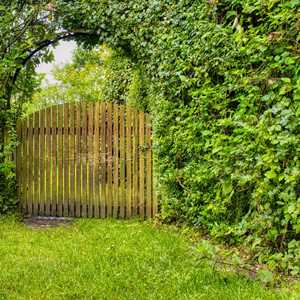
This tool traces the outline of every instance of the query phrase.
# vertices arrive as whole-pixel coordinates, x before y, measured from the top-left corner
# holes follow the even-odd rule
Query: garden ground
[[[219,272],[213,269],[209,263],[199,259],[195,249],[189,241],[170,227],[164,226],[155,226],[149,222],[109,220],[76,220],[74,224],[51,228],[31,228],[16,220],[16,218],[0,218],[0,299],[125,299],[231,299],[300,299],[284,291],[264,288],[259,282],[228,272]]]

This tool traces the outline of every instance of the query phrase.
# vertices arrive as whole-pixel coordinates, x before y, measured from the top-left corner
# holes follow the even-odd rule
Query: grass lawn
[[[0,219],[0,299],[133,299],[231,299],[300,299],[285,294],[265,289],[258,283],[236,275],[227,273],[218,273],[202,261],[198,260],[189,242],[167,227],[157,229],[150,223],[142,223],[135,221],[97,220],[78,220],[73,225],[62,227],[42,229],[30,229],[19,223],[12,218]]]

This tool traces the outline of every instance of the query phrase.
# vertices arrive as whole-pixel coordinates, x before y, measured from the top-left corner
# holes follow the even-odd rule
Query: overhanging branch
[[[27,56],[22,60],[19,67],[15,70],[14,74],[11,79],[11,86],[8,97],[7,107],[9,110],[10,106],[10,100],[13,88],[18,78],[21,71],[32,58],[39,52],[45,48],[50,46],[62,40],[75,38],[75,37],[84,35],[91,36],[99,36],[101,32],[92,32],[84,30],[78,29],[79,30],[74,30],[70,32],[66,32],[60,35],[59,35],[53,39],[45,40],[38,43],[36,48],[30,51],[29,52]]]

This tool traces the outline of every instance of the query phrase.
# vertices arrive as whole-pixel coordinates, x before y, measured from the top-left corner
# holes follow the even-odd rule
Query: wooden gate
[[[66,104],[51,107],[35,113],[18,123],[17,131],[20,141],[17,151],[17,171],[18,193],[23,213],[27,215],[40,216],[87,217],[112,217],[129,218],[134,216],[147,217],[152,217],[156,214],[157,208],[153,180],[152,142],[151,125],[149,115],[124,106],[110,103],[82,103],[80,104]]]

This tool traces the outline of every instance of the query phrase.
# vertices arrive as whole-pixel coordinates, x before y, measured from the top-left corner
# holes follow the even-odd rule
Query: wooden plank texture
[[[51,135],[50,131],[51,127],[51,111],[48,107],[45,111],[45,120],[46,124],[45,135],[46,133],[45,140],[45,211],[46,209],[45,213],[46,217],[51,215],[52,202],[51,195],[51,187],[52,183],[51,172]]]
[[[30,157],[31,161],[32,175],[32,215],[38,215],[39,194],[39,190],[38,186],[39,178],[38,179],[39,173],[38,163],[39,159],[39,132],[38,134],[39,126],[39,114],[40,113],[36,112],[33,114],[32,123],[32,154]]]
[[[51,130],[52,140],[52,147],[51,151],[52,159],[52,171],[51,175],[52,181],[52,188],[51,192],[52,204],[52,208],[51,212],[52,216],[56,216],[57,214],[57,206],[58,202],[57,191],[57,166],[58,168],[57,161],[57,106],[53,106],[51,109],[52,126]]]
[[[69,202],[69,159],[70,161],[69,152],[69,104],[67,103],[65,104],[64,105],[64,114],[63,121],[64,125],[63,132],[63,140],[64,156],[63,163],[64,161],[63,168],[63,189],[64,193],[63,198],[63,216],[66,217],[68,216]]]
[[[82,158],[81,156],[82,170],[81,191],[81,205],[82,207],[81,212],[81,216],[83,217],[87,217],[87,165],[87,107],[86,103],[82,103],[82,115],[81,119],[82,123],[82,127],[81,146],[81,152]]]
[[[72,103],[69,107],[69,129],[70,127],[69,134],[69,182],[70,186],[69,199],[69,210],[68,214],[71,218],[75,216],[75,107]]]
[[[120,213],[120,217],[123,218],[125,217],[125,209],[126,211],[125,204],[126,206],[125,199],[125,149],[125,137],[124,110],[124,106],[122,105],[121,104],[119,113],[120,117],[120,182],[119,193]]]
[[[101,103],[101,168],[100,166],[101,174],[101,199],[100,212],[101,218],[105,218],[106,216],[106,105],[105,103]]]
[[[22,152],[21,169],[22,171],[21,176],[22,184],[21,182],[22,192],[21,190],[22,196],[22,203],[21,208],[22,206],[22,210],[26,215],[27,211],[27,165],[28,161],[27,152],[27,143],[28,145],[27,136],[27,123],[28,119],[22,121]]]
[[[95,150],[94,157],[94,197],[95,195],[94,202],[94,216],[99,219],[100,213],[100,188],[99,190],[100,183],[99,178],[100,174],[99,170],[100,162],[100,131],[99,133],[100,127],[100,104],[98,101],[95,105],[94,125],[95,129],[94,134],[94,152]]]
[[[112,180],[112,171],[113,166],[112,159],[112,142],[113,144],[112,137],[112,103],[107,103],[107,129],[106,134],[107,154],[107,187],[106,191],[107,207],[107,217],[111,217],[112,215],[112,208],[113,204],[112,197],[112,189],[113,185]]]
[[[145,137],[144,133],[145,127],[144,113],[139,113],[139,214],[143,220],[145,216],[145,200],[144,196],[145,188],[145,181],[144,183],[145,177],[145,154],[144,156],[145,150]]]
[[[34,151],[33,155],[34,173],[34,189],[33,210],[33,214],[38,216],[39,210],[40,197],[39,193],[40,189],[39,187],[40,183],[39,168],[40,161],[39,150],[40,137],[39,118],[39,112],[36,112],[34,118]]]
[[[147,218],[151,218],[152,216],[152,148],[151,127],[151,121],[149,115],[146,115],[146,135],[145,139],[146,143],[146,202],[146,214]]]
[[[94,173],[94,149],[93,140],[94,136],[93,132],[94,120],[94,104],[89,102],[88,107],[88,138],[87,142],[88,152],[88,173],[89,171],[88,178],[88,217],[93,217],[94,195],[94,184],[93,186],[94,180],[93,181]]]
[[[153,217],[155,217],[158,212],[158,205],[156,189],[156,182],[155,171],[154,158],[152,162],[152,166],[153,186],[152,194],[153,200],[152,199],[153,213]]]
[[[33,168],[33,163],[32,165],[33,157],[33,152],[34,148],[33,143],[34,138],[33,135],[34,115],[35,114],[31,114],[28,119],[28,150],[27,175],[28,173],[27,183],[28,187],[27,188],[27,206],[28,214],[32,216],[33,210],[33,197],[34,199],[33,192],[34,177]]]
[[[21,194],[21,184],[22,182],[20,177],[21,175],[22,170],[21,169],[22,151],[22,134],[21,123],[19,119],[17,122],[16,128],[16,132],[18,140],[18,145],[16,151],[16,173],[17,191],[17,195],[19,203],[22,203]]]
[[[116,104],[114,104],[113,109],[113,217],[117,217],[119,213],[119,160],[119,106]]]
[[[58,132],[57,136],[58,142],[58,151],[57,155],[58,163],[58,180],[57,184],[58,194],[57,215],[59,217],[63,216],[63,199],[64,195],[63,188],[64,190],[63,177],[63,160],[64,156],[63,149],[63,108],[62,106],[58,106]]]
[[[81,149],[81,120],[82,116],[81,111],[81,105],[80,104],[76,105],[76,187],[75,196],[76,194],[75,207],[75,216],[80,218],[81,214],[81,196],[82,192],[81,188],[82,172],[81,174],[82,168],[81,170],[82,161],[81,163],[82,158]]]
[[[26,128],[27,126],[25,121],[23,119],[21,122],[21,142],[22,140],[21,150],[22,154],[20,162],[21,166],[20,167],[20,172],[21,172],[20,176],[21,184],[20,182],[21,192],[20,190],[22,202],[20,206],[20,207],[25,214],[26,204],[26,180],[25,182],[26,174],[26,168],[25,164],[26,158]]]
[[[126,217],[129,218],[132,216],[132,112],[131,108],[127,107],[126,114]]]
[[[139,156],[138,146],[139,140],[139,135],[138,137],[139,131],[139,123],[138,112],[134,110],[133,121],[133,151],[132,155],[133,159],[133,206],[133,215],[136,216],[138,215],[139,198],[138,185],[138,180],[139,160],[138,162]]]
[[[45,214],[45,203],[46,205],[45,196],[46,198],[45,191],[45,110],[41,110],[40,113],[39,121],[40,125],[40,138],[39,142],[40,146],[39,152],[40,164],[40,195],[39,214],[42,216],[46,215]]]

